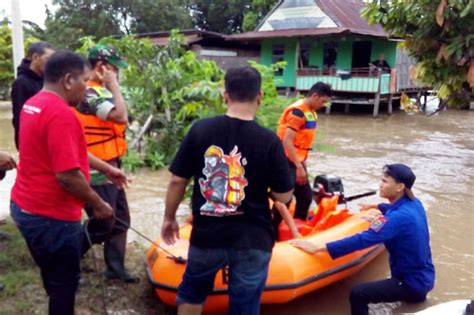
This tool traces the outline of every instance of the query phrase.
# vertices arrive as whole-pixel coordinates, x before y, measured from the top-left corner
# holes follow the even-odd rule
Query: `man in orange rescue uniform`
[[[296,199],[296,205],[294,217],[299,219],[306,220],[307,213],[312,200],[312,191],[308,179],[305,162],[311,149],[313,140],[316,134],[317,124],[317,115],[316,111],[323,107],[330,99],[332,95],[331,86],[321,82],[318,82],[312,86],[305,98],[295,102],[285,109],[279,121],[277,132],[278,137],[282,140],[286,155],[289,161],[290,168],[295,182],[294,195]],[[278,224],[280,220],[278,212],[273,212],[276,217],[274,224]]]
[[[118,80],[119,68],[127,68],[127,63],[121,59],[114,48],[106,45],[96,45],[89,50],[88,58],[93,70],[90,81],[86,82],[88,87],[85,101],[74,110],[84,128],[89,153],[119,168],[121,164],[120,158],[125,154],[127,146],[125,136],[125,132],[128,121],[127,105],[120,91]],[[85,210],[91,219],[90,223],[84,227],[82,254],[84,255],[90,247],[89,238],[92,243],[104,243],[104,257],[107,269],[103,275],[109,279],[119,279],[128,283],[135,283],[139,280],[127,272],[124,266],[127,233],[130,217],[125,191],[112,184],[101,172],[91,171],[91,184],[93,189],[105,200],[111,205],[114,210],[115,219],[107,220],[97,220],[92,217],[91,207],[86,204]]]

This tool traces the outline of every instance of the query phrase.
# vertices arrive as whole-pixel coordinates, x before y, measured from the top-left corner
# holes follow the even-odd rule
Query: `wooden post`
[[[379,78],[378,85],[378,90],[375,96],[374,105],[373,114],[373,116],[375,119],[378,115],[380,103],[380,99],[381,81],[381,77],[379,73],[378,75],[378,80]]]
[[[380,90],[375,96],[374,105],[373,116],[375,119],[378,115],[380,103]]]
[[[348,103],[345,104],[345,109],[344,111],[347,115],[349,113],[350,109],[350,104]]]
[[[389,94],[388,103],[388,114],[391,115],[392,115],[392,108],[393,98],[393,94],[391,93]]]
[[[327,105],[325,109],[325,113],[326,115],[330,115],[331,108],[332,104],[328,106]]]
[[[300,39],[298,39],[296,44],[295,59],[295,67],[294,72],[295,70],[295,75],[294,88],[298,88],[297,85],[298,71],[299,67],[299,63],[300,47]]]
[[[426,112],[427,102],[427,97],[428,91],[424,91],[424,99],[422,109],[423,112]]]
[[[129,147],[133,149],[137,149],[140,143],[141,139],[144,135],[150,126],[153,120],[153,116],[154,115],[150,114],[147,119],[136,138],[132,141]]]

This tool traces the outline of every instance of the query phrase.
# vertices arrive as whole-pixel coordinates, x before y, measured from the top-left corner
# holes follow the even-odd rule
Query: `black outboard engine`
[[[319,203],[323,198],[332,197],[336,195],[339,196],[338,204],[346,204],[350,201],[365,197],[375,195],[378,191],[373,190],[363,193],[346,197],[344,194],[344,190],[341,178],[337,176],[333,175],[318,175],[314,181],[313,187],[313,191],[315,198],[315,202],[319,204]]]
[[[314,181],[313,187],[313,191],[316,195],[316,202],[319,202],[322,198],[327,197],[331,197],[338,194],[340,201],[344,201],[344,190],[341,178],[337,176],[333,175],[318,175]]]

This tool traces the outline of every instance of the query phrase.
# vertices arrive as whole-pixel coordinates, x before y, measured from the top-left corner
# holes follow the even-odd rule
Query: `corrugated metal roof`
[[[289,29],[320,28],[330,28],[338,26],[315,2],[314,0],[286,0],[278,4],[257,28],[257,31],[267,31]]]
[[[295,29],[316,28],[320,25],[323,20],[323,18],[319,18],[315,17],[317,18],[290,18],[283,20],[279,20],[269,21],[268,23],[272,26],[273,30]]]
[[[225,40],[227,35],[222,34],[214,32],[193,29],[189,30],[183,30],[179,32],[184,37],[185,45],[191,45],[204,39],[215,38]],[[152,43],[156,45],[163,46],[168,45],[169,37],[172,33],[168,31],[163,31],[161,32],[157,32],[137,34],[136,36],[139,38],[143,38],[144,37],[149,38]]]
[[[280,37],[290,37],[313,36],[348,33],[387,38],[388,34],[383,29],[381,25],[375,25],[369,26],[367,22],[360,17],[360,11],[367,4],[360,0],[285,0],[279,2],[266,17],[257,28],[259,31],[250,32],[241,34],[231,35],[228,39],[241,40],[257,40],[265,38]]]
[[[167,37],[149,37],[149,40],[154,44],[160,46],[165,46],[168,44],[169,40],[169,36],[165,36]],[[202,37],[197,34],[190,34],[188,35],[183,35],[184,39],[186,45],[190,45],[203,39],[202,38]]]
[[[381,36],[388,37],[388,34],[386,33],[381,25],[377,24],[369,26],[367,22],[360,17],[360,11],[367,5],[363,1],[357,0],[315,0],[319,7],[335,21],[339,26],[356,31],[365,32],[379,33]]]
[[[311,36],[315,36],[335,34],[341,34],[349,30],[342,28],[311,28],[309,29],[296,29],[284,30],[264,31],[260,31],[250,32],[239,34],[229,36],[229,39],[236,40],[252,40],[269,38],[284,37],[292,37]]]

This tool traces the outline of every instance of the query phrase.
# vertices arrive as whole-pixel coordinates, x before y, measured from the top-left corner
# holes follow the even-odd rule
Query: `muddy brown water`
[[[417,176],[414,192],[424,204],[427,211],[430,228],[433,257],[436,268],[436,287],[429,295],[426,303],[414,305],[382,304],[371,308],[371,314],[386,314],[417,311],[432,305],[452,300],[474,299],[474,111],[446,111],[429,118],[421,114],[409,115],[402,112],[391,116],[382,116],[375,120],[369,115],[320,115],[319,123],[318,150],[311,153],[308,163],[309,172],[313,175],[322,174],[334,174],[342,177],[347,196],[377,188],[381,170],[385,164],[399,162],[411,165]],[[352,285],[362,282],[389,277],[388,256],[385,252],[355,275],[321,290],[311,293],[285,305],[265,305],[262,309],[263,314],[349,314],[348,294]],[[133,181],[127,192],[131,210],[133,226],[152,238],[158,238],[164,209],[164,198],[169,178],[167,170],[156,171],[142,170],[131,176]],[[9,104],[0,104],[0,150],[17,155],[14,147]],[[8,214],[9,192],[16,172],[9,172],[7,178],[0,184],[0,217]],[[147,247],[147,243],[130,231],[128,240],[139,242]],[[189,211],[184,204],[177,213],[182,221]],[[382,200],[374,195],[363,202],[377,202]],[[348,207],[356,211],[359,201],[350,202]]]

